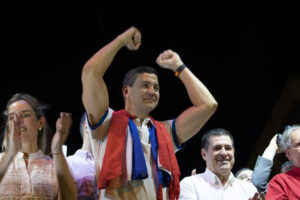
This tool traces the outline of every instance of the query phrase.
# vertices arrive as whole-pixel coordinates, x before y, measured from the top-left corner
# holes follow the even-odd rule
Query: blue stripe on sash
[[[159,182],[160,185],[163,181],[162,176],[162,172],[158,167],[158,144],[155,132],[155,128],[154,125],[150,125],[152,126],[149,126],[149,130],[151,147],[152,152],[154,161],[156,164],[157,174]]]
[[[132,179],[143,179],[148,178],[148,175],[147,168],[142,147],[140,140],[139,134],[137,128],[135,124],[130,117],[128,125],[131,133],[133,146],[132,165]],[[170,175],[166,172],[158,168],[158,143],[155,130],[155,126],[151,125],[150,127],[149,125],[149,136],[151,145],[151,149],[153,156],[154,161],[156,165],[157,174],[159,182],[164,187],[170,186],[169,185],[170,179]]]
[[[137,128],[133,121],[129,118],[129,123],[128,123],[130,130],[132,138],[133,146],[132,165],[132,179],[144,179],[148,177],[148,174],[145,160],[143,152],[142,147],[139,136]]]

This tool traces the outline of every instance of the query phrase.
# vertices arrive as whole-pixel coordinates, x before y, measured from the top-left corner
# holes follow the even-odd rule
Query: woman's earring
[[[42,131],[42,128],[39,128],[39,131]]]

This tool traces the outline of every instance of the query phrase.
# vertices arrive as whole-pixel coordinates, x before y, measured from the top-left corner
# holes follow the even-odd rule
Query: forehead
[[[136,80],[136,82],[141,82],[145,81],[152,82],[158,84],[158,78],[156,74],[150,73],[140,73],[142,74],[138,74]]]
[[[293,131],[290,136],[292,142],[295,143],[299,143],[300,141],[300,129],[296,129],[298,130]]]
[[[8,109],[8,113],[16,112],[20,112],[26,110],[32,110],[32,108],[29,104],[29,103],[23,100],[18,100],[20,101],[17,101],[11,104]]]
[[[210,136],[209,141],[210,147],[212,147],[218,145],[228,145],[232,146],[232,142],[229,136],[227,135],[221,135],[219,136]]]

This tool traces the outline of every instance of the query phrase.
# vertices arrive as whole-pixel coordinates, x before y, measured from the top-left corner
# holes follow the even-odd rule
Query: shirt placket
[[[214,199],[223,200],[225,199],[225,187],[223,187],[221,182],[220,181],[216,176],[215,178],[215,185],[214,183],[216,190],[216,198]]]
[[[27,168],[26,163],[24,157],[22,160],[21,158],[20,165],[20,169],[22,174],[21,178],[22,176],[21,187],[21,193],[22,195],[26,194],[30,194],[32,193],[32,189],[31,185],[32,185],[29,172],[28,169],[30,165],[30,158],[28,162],[28,166]]]

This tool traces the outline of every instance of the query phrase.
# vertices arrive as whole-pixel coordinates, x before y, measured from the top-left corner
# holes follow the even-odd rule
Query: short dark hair
[[[222,128],[218,128],[210,130],[209,131],[205,133],[202,137],[201,144],[202,144],[202,148],[204,148],[207,152],[208,150],[208,148],[210,144],[209,142],[209,138],[212,136],[220,136],[224,135],[225,136],[229,136],[232,142],[232,147],[234,147],[234,142],[232,134],[227,130],[226,130]]]
[[[155,74],[156,76],[158,75],[156,69],[152,68],[154,67],[145,66],[142,66],[134,68],[127,72],[123,80],[123,86],[128,86],[132,87],[135,81],[138,74],[147,73]]]

